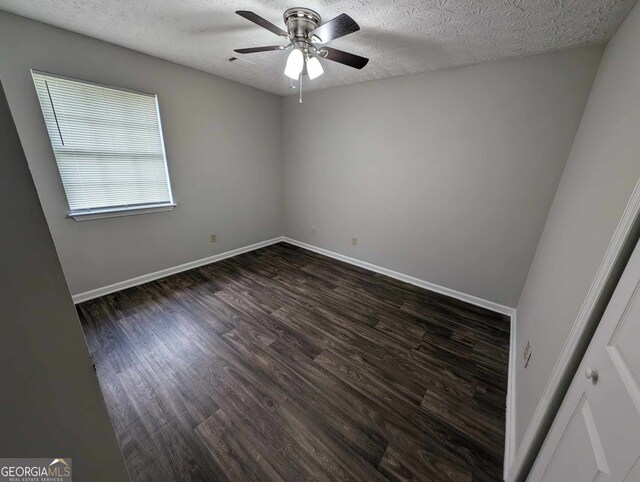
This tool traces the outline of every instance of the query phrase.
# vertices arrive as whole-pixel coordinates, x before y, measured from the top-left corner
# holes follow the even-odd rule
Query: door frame
[[[509,365],[508,414],[505,447],[505,470],[504,477],[507,482],[515,482],[525,479],[532,466],[572,380],[625,266],[640,236],[640,180],[638,180],[609,243],[604,256],[571,329],[525,433],[520,444],[516,450],[514,437],[515,425],[515,403],[514,396],[515,384],[511,373],[516,368]],[[513,342],[509,352],[515,352],[515,347]]]

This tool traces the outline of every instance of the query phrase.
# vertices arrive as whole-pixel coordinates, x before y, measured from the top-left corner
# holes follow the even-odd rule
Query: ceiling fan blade
[[[357,69],[361,69],[366,66],[369,61],[368,58],[363,57],[333,48],[322,46],[318,52],[322,59],[323,58],[337,62]]]
[[[313,30],[311,33],[312,36],[318,37],[320,43],[326,43],[332,40],[360,30],[359,25],[349,16],[343,13]]]
[[[288,37],[288,33],[282,29],[260,16],[253,12],[249,11],[240,10],[235,12],[246,19],[274,33],[279,36]]]
[[[263,52],[269,51],[284,50],[286,47],[279,45],[271,45],[273,46],[268,46],[248,48],[234,49],[235,53],[245,54]]]

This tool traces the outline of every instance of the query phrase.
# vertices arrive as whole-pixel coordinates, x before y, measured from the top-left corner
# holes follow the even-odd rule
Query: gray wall
[[[299,240],[472,295],[512,307],[516,305],[576,131],[603,49],[591,48],[496,62],[338,88],[307,94],[301,106],[293,96],[284,100],[284,183],[285,235]],[[351,235],[359,236],[358,247],[351,246]]]
[[[75,294],[281,235],[281,102],[279,97],[126,49],[6,13],[0,12],[0,59],[0,73],[6,92],[71,292]],[[178,205],[175,211],[82,222],[65,219],[68,207],[30,75],[30,68],[158,94],[173,192]],[[212,232],[218,234],[218,243],[212,244],[208,238]]]
[[[0,179],[0,218],[5,227],[0,238],[0,271],[1,275],[0,300],[0,423],[0,457],[69,457],[73,459],[74,479],[110,482],[129,480],[87,350],[80,325],[32,179],[2,89],[0,85],[0,160],[2,164]]]
[[[605,253],[614,231],[640,174],[640,7],[636,6],[606,48],[579,128],[523,291],[517,307],[517,349],[516,394],[517,412],[516,439],[519,443],[524,433]],[[532,359],[525,370],[520,355],[528,339],[532,345]]]

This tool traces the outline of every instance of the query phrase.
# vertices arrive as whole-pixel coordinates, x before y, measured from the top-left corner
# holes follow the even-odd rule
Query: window
[[[174,205],[168,173],[156,96],[76,80],[36,71],[31,72],[70,209],[69,215],[78,220],[171,209]]]

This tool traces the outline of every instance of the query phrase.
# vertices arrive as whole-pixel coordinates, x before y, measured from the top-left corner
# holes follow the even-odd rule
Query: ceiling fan
[[[325,59],[340,63],[360,70],[369,63],[367,58],[326,46],[326,43],[359,30],[359,25],[350,17],[344,13],[321,25],[321,16],[316,12],[306,8],[296,7],[285,10],[283,17],[288,31],[284,30],[253,12],[241,10],[236,13],[246,19],[282,37],[289,42],[285,45],[275,45],[259,47],[235,49],[238,54],[245,54],[292,49],[287,60],[284,74],[292,80],[300,80],[300,102],[302,102],[301,92],[303,75],[308,75],[309,79],[315,79],[325,72],[319,59]]]

